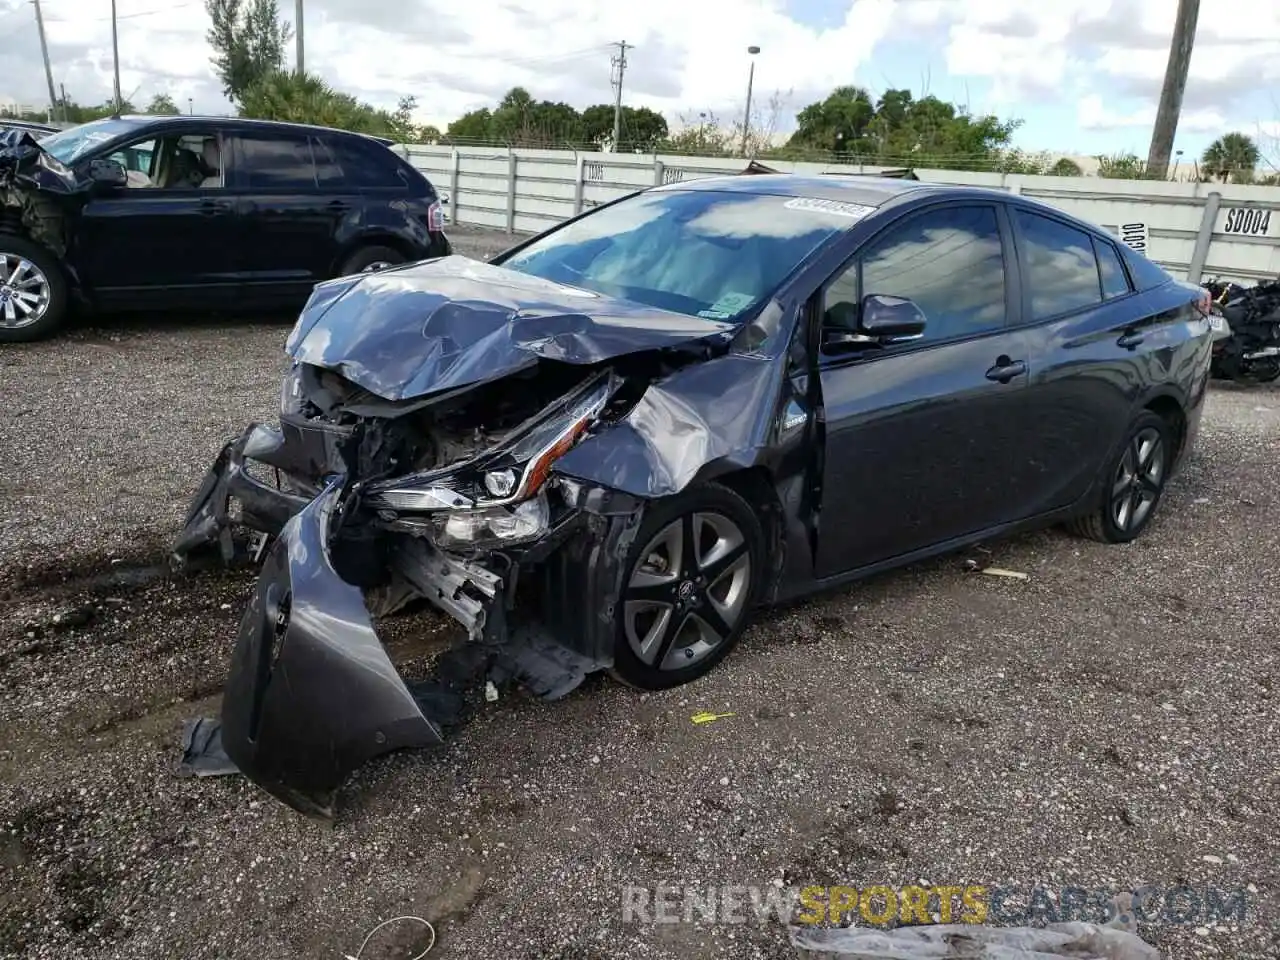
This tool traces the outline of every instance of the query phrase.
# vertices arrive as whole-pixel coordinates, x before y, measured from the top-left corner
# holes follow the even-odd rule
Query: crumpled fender
[[[44,151],[27,130],[8,130],[0,133],[0,206],[19,211],[22,226],[29,237],[47,247],[60,257],[65,256],[70,240],[70,218],[87,200],[92,181],[78,179],[72,170]]]
[[[634,408],[620,422],[585,439],[556,462],[556,472],[644,498],[654,498],[676,494],[696,480],[758,464],[778,419],[783,364],[768,356],[750,353],[735,353],[683,368],[649,387]]]

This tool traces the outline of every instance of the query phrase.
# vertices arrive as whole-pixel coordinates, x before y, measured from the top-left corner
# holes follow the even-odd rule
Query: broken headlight
[[[281,414],[287,415],[300,413],[304,406],[299,362],[294,362],[283,379],[281,388],[280,409]]]
[[[606,406],[612,391],[609,379],[595,384],[519,436],[516,441],[455,472],[400,478],[371,486],[364,497],[367,505],[390,520],[403,513],[428,515],[411,521],[414,527],[426,528],[442,547],[475,547],[487,543],[518,543],[538,538],[547,530],[550,513],[544,489],[554,463],[578,442]]]

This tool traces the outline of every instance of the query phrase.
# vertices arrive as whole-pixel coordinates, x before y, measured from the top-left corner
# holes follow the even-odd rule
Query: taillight
[[[444,214],[442,205],[438,199],[431,203],[428,209],[427,225],[429,230],[433,232],[443,232],[444,226]]]

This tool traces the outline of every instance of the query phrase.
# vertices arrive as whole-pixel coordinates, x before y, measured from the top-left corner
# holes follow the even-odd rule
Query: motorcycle
[[[1211,370],[1212,377],[1248,384],[1268,383],[1280,377],[1280,280],[1259,283],[1251,287],[1215,278],[1203,284],[1213,297],[1212,314],[1222,318],[1229,327],[1229,335],[1214,340]]]

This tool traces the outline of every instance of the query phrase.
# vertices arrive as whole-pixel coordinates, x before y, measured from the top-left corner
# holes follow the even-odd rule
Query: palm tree
[[[1212,143],[1204,152],[1202,162],[1208,173],[1224,181],[1233,176],[1251,179],[1259,159],[1259,150],[1254,141],[1247,135],[1237,132],[1233,132],[1224,135]]]

